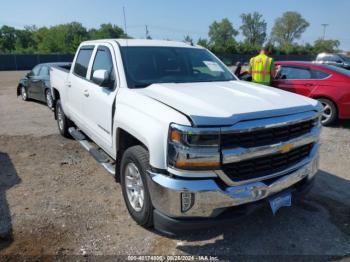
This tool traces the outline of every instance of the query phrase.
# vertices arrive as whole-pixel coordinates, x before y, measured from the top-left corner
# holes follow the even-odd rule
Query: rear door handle
[[[308,83],[303,85],[309,87],[314,86],[314,84]]]
[[[89,93],[87,89],[83,91],[84,96],[89,97]]]

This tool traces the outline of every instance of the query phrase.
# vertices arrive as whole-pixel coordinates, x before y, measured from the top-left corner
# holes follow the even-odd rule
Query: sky
[[[157,39],[183,40],[184,36],[188,34],[195,40],[199,38],[207,38],[209,26],[214,20],[218,21],[224,18],[228,18],[237,30],[241,23],[240,14],[257,11],[262,14],[268,25],[268,33],[270,32],[276,18],[281,16],[285,11],[298,11],[311,24],[298,42],[302,44],[311,43],[323,36],[323,28],[320,24],[329,24],[326,30],[326,39],[337,39],[341,41],[341,50],[350,51],[350,0],[305,0],[301,1],[293,0],[201,0],[87,0],[0,0],[0,26],[5,24],[18,28],[22,28],[27,25],[48,26],[75,21],[80,22],[87,28],[97,27],[103,23],[112,23],[124,28],[123,7],[125,7],[127,33],[135,38],[145,38],[145,24],[152,38]],[[241,40],[243,35],[239,35],[236,39]]]

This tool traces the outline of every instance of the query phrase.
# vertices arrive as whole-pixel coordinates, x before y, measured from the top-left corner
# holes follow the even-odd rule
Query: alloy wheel
[[[136,165],[133,163],[128,163],[125,169],[125,183],[128,200],[130,204],[135,211],[140,212],[144,204],[144,195],[145,197],[144,187],[140,172]]]
[[[332,117],[333,113],[332,107],[326,102],[324,101],[322,101],[323,111],[321,121],[323,123],[328,122],[331,117]]]

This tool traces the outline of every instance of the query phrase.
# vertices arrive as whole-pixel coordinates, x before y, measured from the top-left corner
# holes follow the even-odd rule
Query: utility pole
[[[146,39],[150,39],[150,37],[148,27],[149,26],[145,25],[145,37]]]
[[[123,5],[123,10],[124,24],[124,30],[126,35],[127,35],[127,31],[126,18],[125,12],[125,8]]]
[[[328,24],[321,24],[323,27],[323,38],[321,39],[325,40],[326,31],[326,27],[330,25]]]

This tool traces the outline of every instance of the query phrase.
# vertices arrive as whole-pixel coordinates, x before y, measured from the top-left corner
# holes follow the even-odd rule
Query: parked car
[[[71,64],[72,63],[68,63],[63,62],[61,63],[45,63],[36,65],[25,77],[21,79],[17,87],[17,96],[21,96],[24,101],[31,99],[37,100],[46,103],[49,108],[53,108],[54,102],[53,104],[53,99],[51,93],[50,82],[50,78],[49,74],[51,66],[58,66],[69,69]]]
[[[324,108],[322,116],[322,125],[331,125],[337,118],[342,119],[350,119],[350,71],[331,65],[323,65],[306,62],[282,61],[284,62],[276,62],[276,67],[281,67],[272,85],[275,87],[302,95],[319,100],[322,104]]]
[[[327,53],[321,53],[317,55],[316,60],[315,62],[318,63],[332,65],[344,68],[350,70],[350,57],[344,56],[346,55]]]
[[[69,72],[58,67],[51,67],[51,84],[56,98],[55,111],[59,132],[66,137],[71,135],[109,172],[120,179],[123,196],[130,215],[139,224],[145,227],[153,226],[159,230],[169,233],[201,228],[236,218],[249,212],[256,206],[268,200],[274,214],[281,206],[291,206],[291,197],[299,195],[310,187],[318,168],[319,137],[321,128],[320,120],[322,105],[315,100],[278,89],[241,81],[215,56],[204,48],[180,42],[130,39],[84,41],[79,47]]]

